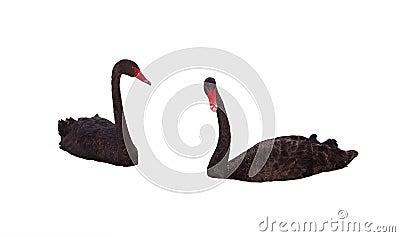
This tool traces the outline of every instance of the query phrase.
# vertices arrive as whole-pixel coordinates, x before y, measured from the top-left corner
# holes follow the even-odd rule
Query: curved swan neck
[[[121,94],[120,89],[120,82],[121,74],[119,71],[117,66],[115,66],[112,73],[112,82],[111,80],[112,88],[112,98],[113,102],[114,116],[118,146],[118,157],[121,157],[122,152],[124,145],[123,133],[122,128],[123,110]]]
[[[207,174],[212,177],[222,178],[226,178],[226,174],[228,167],[228,162],[230,150],[231,136],[230,125],[222,99],[217,90],[217,104],[218,106],[217,113],[219,128],[219,134],[217,146],[209,162]]]

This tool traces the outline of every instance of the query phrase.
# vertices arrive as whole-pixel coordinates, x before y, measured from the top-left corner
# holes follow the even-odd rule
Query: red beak
[[[151,85],[151,82],[148,80],[147,79],[140,71],[136,76],[136,78],[145,83],[149,85]]]
[[[209,89],[207,92],[207,94],[209,101],[210,105],[210,109],[214,112],[218,111],[217,110],[216,95],[216,89],[214,89],[212,93]]]

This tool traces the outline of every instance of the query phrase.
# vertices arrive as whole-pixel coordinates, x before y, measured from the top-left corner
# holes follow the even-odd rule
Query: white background
[[[0,3],[0,71],[1,81],[0,226],[0,236],[122,236],[166,234],[203,236],[232,235],[271,235],[258,230],[258,223],[267,216],[276,220],[331,220],[339,209],[347,210],[352,220],[371,221],[377,224],[399,226],[398,184],[399,168],[398,141],[399,137],[398,82],[400,75],[400,4],[396,1],[272,1],[266,3],[246,1],[202,1],[194,3],[183,1],[99,2],[68,1],[62,4],[54,1],[17,1]],[[276,135],[302,134],[306,136],[317,132],[321,140],[332,137],[337,139],[341,148],[359,150],[359,157],[344,169],[290,182],[252,183],[229,181],[208,192],[187,195],[169,192],[152,185],[133,168],[120,168],[76,158],[58,149],[57,120],[66,117],[92,116],[96,113],[109,119],[113,119],[110,83],[111,68],[121,58],[133,58],[142,68],[164,54],[180,49],[198,46],[219,48],[237,54],[255,68],[264,80],[273,100],[276,114]],[[122,86],[126,93],[132,81],[123,77]],[[283,236],[292,235],[302,236],[308,233],[277,233]]]

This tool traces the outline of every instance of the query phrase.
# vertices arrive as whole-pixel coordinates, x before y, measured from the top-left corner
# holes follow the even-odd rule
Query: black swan
[[[89,160],[93,160],[107,163],[119,166],[132,166],[138,164],[137,149],[130,140],[129,135],[125,136],[126,140],[130,141],[130,144],[125,144],[123,130],[127,135],[126,122],[123,113],[123,109],[120,88],[120,79],[122,74],[134,77],[151,86],[151,84],[140,71],[138,66],[135,62],[125,59],[116,63],[112,71],[112,94],[114,113],[115,124],[106,119],[100,117],[96,114],[93,118],[79,118],[77,121],[71,118],[58,121],[58,132],[61,137],[60,148],[68,152],[73,155]],[[126,146],[132,151],[129,156]]]
[[[207,168],[207,175],[214,178],[231,179],[253,182],[258,182],[299,179],[323,172],[335,170],[346,167],[359,153],[354,150],[344,151],[338,148],[336,140],[330,139],[322,143],[317,141],[315,133],[308,138],[301,136],[286,136],[265,140],[258,143],[232,160],[229,160],[229,156],[231,139],[231,135],[229,122],[222,99],[217,89],[215,79],[208,77],[204,83],[204,90],[209,100],[211,110],[217,113],[219,128],[219,136],[217,146],[211,158]],[[252,175],[249,174],[254,162],[258,172]],[[260,163],[260,157],[264,158],[264,163]],[[257,153],[257,161],[255,158]]]

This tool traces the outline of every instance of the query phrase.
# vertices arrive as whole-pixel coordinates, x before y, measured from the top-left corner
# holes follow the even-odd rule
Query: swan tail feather
[[[65,137],[71,130],[73,126],[76,122],[77,121],[71,118],[69,118],[65,120],[59,120],[58,123],[58,130],[59,134],[61,137]]]

